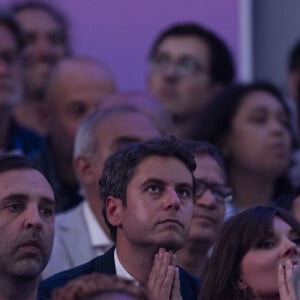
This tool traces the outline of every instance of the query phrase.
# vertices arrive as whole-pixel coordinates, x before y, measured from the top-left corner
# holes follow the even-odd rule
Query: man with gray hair
[[[101,176],[105,160],[119,148],[123,144],[135,141],[143,141],[160,135],[160,132],[148,117],[141,113],[131,106],[114,107],[100,110],[89,116],[83,121],[76,134],[74,152],[74,164],[75,170],[80,182],[85,198],[83,202],[73,209],[67,212],[58,215],[56,221],[56,232],[53,250],[51,258],[43,276],[47,277],[57,272],[77,266],[103,253],[111,247],[113,243],[109,236],[109,231],[106,225],[102,214],[103,206],[103,201],[99,198],[98,183]]]

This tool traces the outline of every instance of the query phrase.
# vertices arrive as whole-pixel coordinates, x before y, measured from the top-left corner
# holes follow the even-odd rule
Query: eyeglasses
[[[152,71],[163,73],[171,67],[173,67],[173,69],[178,76],[183,76],[194,75],[200,73],[206,73],[207,71],[194,57],[188,56],[183,56],[177,61],[172,60],[168,55],[164,54],[158,54],[156,55],[150,59],[150,67]]]
[[[223,203],[228,203],[232,201],[232,190],[228,186],[221,184],[213,183],[209,183],[203,180],[196,180],[196,197],[202,197],[207,190],[209,189],[217,201]]]

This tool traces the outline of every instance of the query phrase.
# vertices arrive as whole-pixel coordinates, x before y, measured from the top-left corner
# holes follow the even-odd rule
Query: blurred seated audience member
[[[8,152],[16,154],[22,154],[28,156],[32,152],[38,150],[42,146],[44,139],[29,129],[22,126],[15,121],[13,115],[13,110],[17,102],[21,100],[22,96],[21,69],[20,61],[21,59],[21,52],[23,48],[23,41],[21,31],[19,27],[12,16],[0,10],[0,124],[0,152]]]
[[[295,300],[295,291],[293,287],[293,274],[295,266],[300,264],[300,224],[286,211],[279,208],[267,207],[253,207],[238,214],[227,221],[224,225],[221,231],[220,236],[213,250],[204,278],[200,293],[199,300],[238,300],[245,299],[249,300],[262,299]]]
[[[0,246],[0,300],[33,300],[37,299],[37,292],[41,274],[49,259],[51,251],[54,235],[54,224],[55,198],[53,190],[50,184],[42,173],[29,160],[22,156],[18,155],[1,155],[0,156],[0,229],[1,233]]]
[[[49,79],[50,73],[55,63],[63,57],[70,54],[69,35],[67,22],[64,15],[55,7],[48,3],[35,1],[23,1],[12,6],[12,11],[24,33],[25,39],[25,45],[23,51],[23,69],[24,95],[22,101],[15,107],[15,116],[17,120],[21,124],[30,128],[41,134],[46,134],[46,125],[44,121],[43,104],[45,90]]]
[[[150,51],[149,56],[148,87],[151,92],[160,99],[170,113],[175,125],[174,134],[180,138],[191,138],[191,132],[198,117],[199,112],[215,93],[229,84],[233,82],[235,73],[233,60],[230,51],[225,43],[217,34],[203,26],[195,23],[179,23],[171,26],[162,31],[154,42]]]
[[[54,187],[57,197],[57,212],[65,211],[75,206],[83,199],[79,192],[79,187],[75,172],[73,168],[73,146],[76,132],[81,122],[85,117],[98,109],[103,97],[114,92],[116,87],[114,79],[108,69],[104,65],[91,58],[79,57],[63,58],[58,62],[51,75],[47,89],[45,101],[47,113],[48,134],[45,146],[42,150],[32,156],[33,161],[37,163],[44,172]]]
[[[128,106],[102,109],[87,117],[81,124],[76,135],[74,149],[74,167],[81,186],[85,199],[81,204],[66,212],[57,215],[56,222],[55,239],[51,257],[46,269],[43,273],[44,278],[64,270],[72,268],[86,262],[107,251],[113,244],[106,224],[102,213],[104,204],[103,200],[99,198],[99,192],[98,183],[101,176],[105,160],[111,155],[123,144],[135,141],[142,141],[160,136],[160,132],[148,117],[139,112],[135,108]]]
[[[91,273],[93,274],[83,275],[70,281],[62,287],[55,289],[52,294],[52,300],[103,300],[107,299],[114,300],[147,300],[148,298],[146,292],[140,285],[136,285],[134,281],[128,280],[118,277],[114,275],[110,275],[95,273]]]
[[[208,104],[199,120],[198,128],[195,132],[194,139],[199,140],[206,140],[216,145],[221,150],[226,162],[229,185],[233,188],[235,204],[238,210],[258,205],[268,205],[272,199],[290,190],[291,186],[287,173],[291,159],[292,147],[293,143],[289,119],[290,115],[286,103],[278,90],[270,83],[257,82],[252,84],[239,84],[228,88],[217,96]]]
[[[138,110],[142,113],[148,116],[164,134],[169,135],[173,132],[173,123],[171,117],[169,113],[159,100],[148,93],[144,92],[136,91],[127,91],[123,92],[115,93],[104,98],[101,104],[101,109],[126,105],[134,106]]]
[[[197,299],[199,293],[200,283],[198,278],[188,273],[176,265],[176,257],[174,253],[183,247],[188,237],[193,211],[193,202],[195,194],[195,183],[193,172],[196,166],[194,157],[185,144],[173,137],[163,138],[158,137],[149,141],[129,143],[121,147],[111,156],[106,160],[99,183],[101,198],[104,202],[104,217],[116,246],[111,248],[104,254],[78,267],[61,272],[41,282],[38,295],[43,299],[49,299],[54,289],[81,275],[97,272],[113,275],[132,280],[148,290],[151,295],[149,299],[159,299],[170,300],[174,299],[191,300]]]
[[[194,209],[191,228],[188,241],[183,248],[179,250],[176,254],[178,264],[187,271],[201,278],[204,269],[209,257],[209,251],[214,244],[224,220],[225,206],[232,198],[231,190],[227,185],[227,180],[224,163],[217,149],[211,144],[204,142],[188,142],[189,149],[194,155],[196,163],[196,169],[194,173],[196,184],[196,196],[194,202]]]

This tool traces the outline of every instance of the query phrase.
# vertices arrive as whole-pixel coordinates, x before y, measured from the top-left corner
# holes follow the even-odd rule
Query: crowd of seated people
[[[162,30],[149,50],[146,91],[118,91],[118,83],[109,66],[95,58],[72,53],[67,18],[57,7],[49,3],[26,0],[0,11],[0,299],[11,300],[145,299],[152,300],[236,300],[300,300],[300,182],[299,119],[300,45],[296,44],[290,55],[288,75],[291,99],[285,99],[281,90],[267,80],[239,83],[230,49],[217,33],[200,24],[189,22],[177,23]]]

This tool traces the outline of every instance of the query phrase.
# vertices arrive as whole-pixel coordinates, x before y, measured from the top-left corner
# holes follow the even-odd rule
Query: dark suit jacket
[[[38,299],[43,300],[47,299],[51,299],[51,294],[54,289],[63,285],[69,281],[81,275],[97,272],[100,273],[104,273],[110,275],[115,275],[116,273],[114,259],[114,251],[115,247],[112,248],[102,255],[95,258],[87,263],[71,269],[64,271],[53,276],[41,282],[39,286],[38,295]],[[183,300],[196,300],[198,297],[200,285],[200,280],[180,268],[180,284],[181,292]]]

